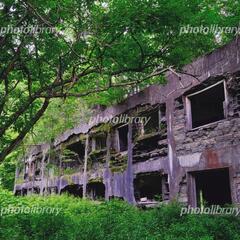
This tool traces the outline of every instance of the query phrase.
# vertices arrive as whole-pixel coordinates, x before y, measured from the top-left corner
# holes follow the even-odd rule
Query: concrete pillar
[[[166,116],[168,125],[167,126],[168,146],[168,165],[170,178],[168,179],[170,180],[169,184],[170,198],[171,200],[176,198],[178,194],[179,184],[179,175],[178,177],[179,170],[179,166],[176,154],[176,146],[174,136],[173,126],[174,120],[174,98],[171,98],[167,100],[166,105]]]
[[[126,194],[126,199],[129,203],[134,204],[135,204],[134,192],[133,177],[133,152],[132,147],[133,149],[132,138],[132,125],[130,122],[128,125],[128,155],[127,168],[125,177],[125,187],[126,191],[125,196]]]
[[[110,165],[111,151],[110,153],[111,149],[111,133],[109,132],[108,131],[107,136],[106,142],[107,148],[106,162],[105,169],[106,169],[105,172],[104,176],[105,182],[105,200],[109,200],[110,193],[111,189],[111,180]]]
[[[86,194],[87,180],[87,167],[88,153],[89,145],[88,147],[89,143],[89,136],[87,133],[85,144],[85,150],[84,165],[83,180],[83,198],[86,198]]]

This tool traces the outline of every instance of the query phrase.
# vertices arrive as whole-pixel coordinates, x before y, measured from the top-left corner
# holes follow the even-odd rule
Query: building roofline
[[[91,116],[96,119],[104,119],[104,117],[110,117],[112,118],[140,105],[162,103],[170,96],[176,98],[180,96],[191,88],[210,78],[218,77],[220,75],[222,76],[240,71],[240,37],[236,37],[233,41],[203,56],[198,58],[191,63],[183,67],[183,72],[177,75],[170,71],[166,72],[165,75],[168,81],[166,85],[152,85],[133,95],[127,98],[120,103],[109,107],[99,113]],[[58,136],[55,140],[53,144],[56,147],[65,142],[72,136],[88,133],[92,128],[102,123],[101,121],[96,121],[95,123],[89,124],[80,124],[73,128],[66,131]],[[179,75],[181,78],[181,84],[179,80]],[[228,59],[226,64],[226,58]],[[185,86],[183,89],[182,85]]]

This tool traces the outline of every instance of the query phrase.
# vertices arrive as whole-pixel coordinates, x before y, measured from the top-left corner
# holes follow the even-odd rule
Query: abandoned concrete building
[[[240,203],[240,37],[211,53],[200,58],[183,68],[181,73],[170,71],[166,73],[167,85],[153,85],[129,97],[122,103],[98,112],[93,121],[89,124],[77,126],[61,135],[51,144],[44,144],[31,147],[17,169],[14,191],[16,195],[24,195],[34,193],[43,194],[59,194],[66,192],[78,197],[86,197],[94,200],[99,199],[121,198],[133,204],[145,204],[174,199],[194,207],[203,203],[211,205],[216,204]],[[124,115],[134,119],[149,119],[149,121],[129,121],[125,123],[110,120]]]

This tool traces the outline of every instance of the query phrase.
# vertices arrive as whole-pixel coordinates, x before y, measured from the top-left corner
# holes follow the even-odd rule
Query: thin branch
[[[149,75],[143,78],[142,79],[124,83],[112,84],[111,81],[110,81],[108,86],[101,88],[96,88],[92,90],[82,93],[65,93],[64,95],[60,93],[53,93],[53,92],[48,95],[43,94],[42,96],[41,94],[37,97],[46,97],[53,98],[72,97],[85,97],[92,94],[106,91],[110,89],[111,88],[117,88],[129,86],[135,85],[145,81],[153,77],[158,76],[165,72],[169,70],[169,68],[165,68],[157,71],[155,71]]]

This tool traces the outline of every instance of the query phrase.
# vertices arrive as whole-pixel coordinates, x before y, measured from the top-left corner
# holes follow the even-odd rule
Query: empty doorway
[[[195,183],[196,205],[199,206],[205,206],[218,205],[222,206],[226,204],[232,204],[231,195],[230,181],[229,174],[229,169],[227,168],[222,168],[224,169],[219,169],[209,170],[199,171],[192,173],[193,178],[194,176]]]

